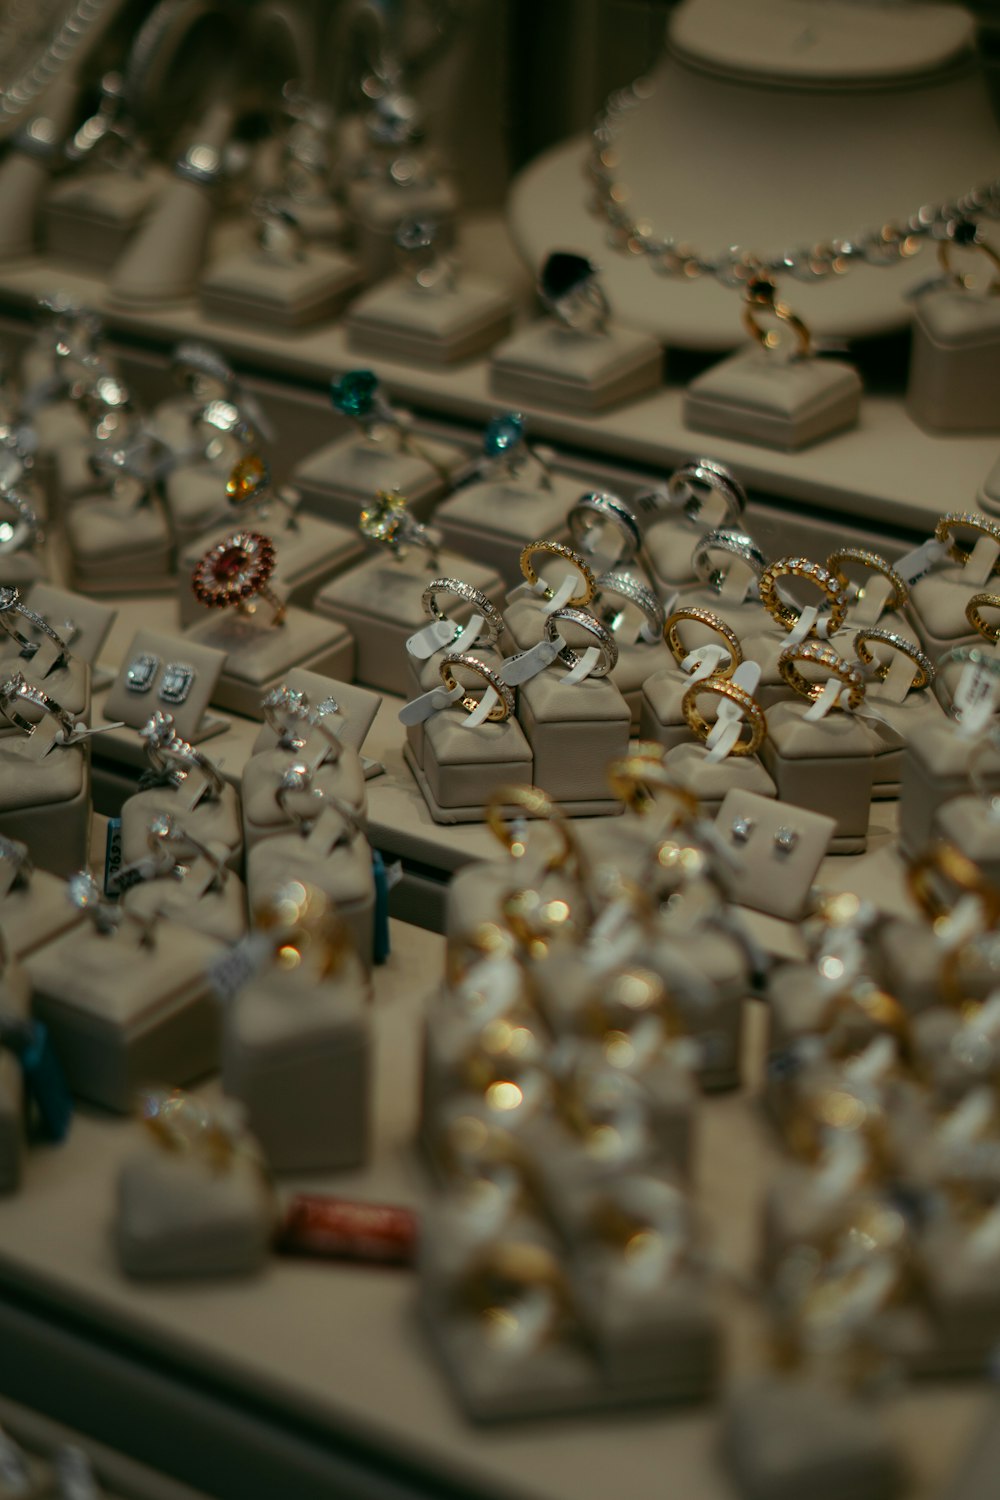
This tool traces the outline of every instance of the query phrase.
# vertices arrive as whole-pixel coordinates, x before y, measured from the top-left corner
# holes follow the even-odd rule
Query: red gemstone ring
[[[209,608],[224,608],[235,607],[245,612],[253,612],[251,601],[258,598],[266,600],[274,610],[274,624],[283,623],[287,608],[267,584],[274,571],[276,556],[272,541],[262,533],[241,530],[231,534],[210,548],[195,567],[192,576],[192,589],[199,602]]]

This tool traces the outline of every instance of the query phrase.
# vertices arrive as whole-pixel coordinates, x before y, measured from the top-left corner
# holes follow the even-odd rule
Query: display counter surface
[[[532,435],[575,449],[662,471],[701,450],[734,467],[747,487],[781,498],[899,528],[926,531],[943,510],[972,509],[1000,448],[996,435],[935,436],[915,425],[898,396],[865,395],[859,425],[799,453],[785,453],[727,438],[698,434],[682,424],[683,388],[669,385],[605,414],[572,416],[522,402]],[[490,393],[488,360],[479,359],[444,370],[361,356],[349,348],[344,331],[336,323],[292,334],[204,318],[193,302],[125,312],[109,302],[101,279],[39,259],[0,266],[0,312],[27,314],[38,295],[58,288],[101,311],[111,336],[167,351],[180,337],[197,337],[213,343],[242,368],[283,380],[324,388],[332,373],[365,364],[375,369],[395,399],[422,411],[481,424],[507,403]]]
[[[31,1153],[24,1190],[0,1208],[0,1382],[7,1393],[219,1497],[342,1496],[347,1500],[466,1496],[495,1500],[600,1500],[621,1492],[633,1500],[734,1500],[735,1492],[718,1458],[716,1413],[708,1406],[476,1430],[458,1416],[416,1322],[414,1277],[410,1272],[276,1259],[264,1276],[253,1280],[155,1286],[127,1282],[116,1268],[109,1231],[117,1169],[135,1145],[140,1126],[82,1110],[65,1147]],[[442,968],[443,944],[431,934],[394,922],[392,958],[375,980],[376,1068],[374,1150],[369,1168],[307,1183],[340,1194],[421,1207],[429,1186],[412,1144],[418,1101],[422,1002]],[[752,1101],[764,1048],[763,1009],[752,1004],[747,1040],[748,1090],[705,1100],[702,1106],[695,1178],[707,1229],[721,1262],[742,1275],[753,1275],[758,1202],[773,1146]],[[914,1480],[907,1500],[937,1500],[987,1408],[987,1387],[928,1384],[887,1399],[883,1418],[900,1442]],[[750,1302],[733,1292],[726,1317],[729,1380],[759,1369],[762,1332]]]

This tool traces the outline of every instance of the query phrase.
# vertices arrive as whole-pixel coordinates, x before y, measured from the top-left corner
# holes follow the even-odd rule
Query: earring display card
[[[706,431],[785,451],[800,450],[856,423],[860,411],[862,384],[855,368],[845,362],[826,358],[787,359],[754,345],[734,354],[696,377],[685,392],[683,415],[685,425],[697,431]]]
[[[408,637],[430,622],[421,605],[423,591],[433,578],[448,577],[459,579],[482,592],[499,607],[503,602],[504,584],[496,571],[451,552],[441,552],[433,564],[427,549],[415,547],[402,559],[377,553],[324,586],[314,598],[314,611],[325,619],[338,621],[352,632],[356,646],[355,679],[370,688],[403,696],[411,690],[406,643]],[[471,617],[471,606],[451,596],[442,596],[441,605],[456,622],[463,624]]]
[[[524,546],[540,537],[565,543],[570,539],[565,515],[581,493],[580,480],[554,473],[550,490],[532,482],[534,465],[528,460],[529,474],[523,482],[516,477],[472,482],[445,499],[435,511],[434,522],[446,545],[462,556],[499,571],[509,589],[524,581],[518,563]]]
[[[735,903],[790,921],[798,920],[804,913],[816,875],[830,845],[836,827],[835,819],[734,787],[724,798],[716,819],[716,828],[737,857],[737,863],[721,867],[728,895]]]
[[[240,1100],[246,1108],[249,1127],[260,1142],[270,1167],[277,1172],[335,1171],[362,1165],[367,1156],[369,1136],[371,1049],[368,1009],[369,986],[360,963],[352,964],[331,983],[304,982],[312,977],[273,971],[250,982],[234,999],[225,1013],[222,1053],[222,1086],[227,1096]]]
[[[519,687],[517,715],[532,753],[535,785],[561,803],[594,803],[594,811],[617,812],[621,807],[608,789],[607,768],[611,761],[627,754],[631,722],[629,709],[618,689],[606,678],[591,678],[566,686],[567,671],[557,663]]]
[[[925,849],[931,840],[938,810],[955,798],[965,795],[971,790],[969,775],[970,761],[975,748],[974,768],[977,780],[985,794],[1000,792],[1000,753],[992,746],[978,746],[975,740],[963,738],[952,721],[942,719],[908,741],[903,754],[899,814],[899,839],[901,852],[912,857]]]
[[[67,875],[87,865],[90,847],[91,793],[90,758],[87,745],[63,746],[56,744],[39,760],[33,744],[34,736],[18,735],[0,740],[0,834],[29,845],[35,864],[56,874]]]
[[[108,722],[122,721],[129,730],[140,731],[156,711],[172,714],[179,736],[193,744],[204,738],[206,711],[214,693],[226,659],[224,651],[211,645],[192,642],[188,636],[142,629],[136,633],[122,658],[119,670],[104,704],[104,715]],[[136,750],[136,764],[145,764],[145,755],[141,745]],[[134,746],[134,736],[128,738]]]
[[[913,330],[906,398],[907,410],[917,423],[932,431],[957,432],[1000,432],[1000,412],[991,394],[1000,378],[1000,308],[995,297],[951,286],[925,292],[914,303]]]
[[[358,262],[338,250],[309,246],[298,260],[285,262],[270,258],[254,247],[227,257],[211,266],[201,278],[200,301],[201,312],[209,318],[272,329],[290,330],[308,327],[337,317],[364,282]]]
[[[493,351],[489,384],[494,395],[514,403],[527,403],[579,413],[595,413],[634,399],[660,387],[663,378],[664,356],[662,346],[648,334],[611,324],[602,334],[568,328],[548,317],[516,332]]]
[[[485,805],[496,788],[511,783],[532,783],[532,761],[531,750],[519,724],[512,719],[496,723],[487,722],[475,729],[467,729],[464,724],[465,715],[460,711],[448,710],[436,714],[425,723],[423,765],[417,766],[408,745],[404,746],[404,756],[424,797],[433,820],[439,823],[482,822]]]
[[[510,331],[513,313],[510,297],[500,284],[471,273],[459,273],[453,288],[427,291],[405,276],[394,277],[355,299],[344,321],[349,346],[359,352],[422,365],[449,366],[482,354]]]
[[[124,927],[114,936],[101,933],[88,921],[33,954],[25,963],[34,987],[34,1013],[48,1028],[71,1090],[80,1096],[122,1114],[132,1111],[137,1091],[152,1078],[165,1085],[185,1086],[216,1070],[219,1063],[219,1008],[205,973],[225,950],[225,946],[191,929],[161,920],[150,947],[137,943]]]
[[[411,514],[425,522],[436,503],[469,463],[468,452],[452,443],[420,437],[415,440],[434,462],[451,476],[449,484],[421,452],[400,449],[398,433],[388,428],[381,442],[368,442],[364,437],[350,433],[328,443],[299,462],[292,471],[291,481],[302,496],[302,509],[353,530],[357,528],[360,512],[378,490],[397,490],[406,496]]]
[[[360,751],[383,702],[378,694],[362,687],[296,667],[288,675],[284,682],[291,690],[305,692],[311,709],[316,709],[332,699],[338,706],[323,718],[344,746]],[[274,730],[266,722],[261,728],[253,746],[253,755],[277,748],[277,738]]]
[[[817,723],[804,718],[810,706],[796,702],[774,704],[768,715],[768,734],[761,751],[762,762],[774,781],[780,800],[835,819],[836,829],[830,844],[831,852],[862,853],[866,846],[878,737],[851,713],[834,710]]]
[[[225,654],[225,664],[214,688],[211,701],[214,706],[261,722],[262,718],[261,699],[269,691],[285,682],[289,673],[298,666],[325,676],[352,678],[354,674],[354,642],[349,631],[337,623],[289,606],[283,624],[277,625],[268,620],[269,606],[261,605],[253,615],[243,615],[236,610],[216,611],[184,632],[184,641],[211,647]]]
[[[288,602],[303,609],[311,608],[317,592],[325,583],[358,562],[365,555],[365,543],[358,532],[308,514],[298,514],[293,522],[283,506],[275,505],[266,519],[255,517],[243,521],[235,514],[227,522],[199,535],[197,542],[186,549],[180,561],[178,584],[181,625],[186,626],[199,622],[204,612],[190,585],[190,577],[198,561],[210,547],[244,526],[270,537],[276,553],[276,567],[269,584]]]

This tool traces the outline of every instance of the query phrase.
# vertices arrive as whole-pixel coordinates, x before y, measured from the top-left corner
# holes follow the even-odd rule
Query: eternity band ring
[[[504,627],[502,615],[485,593],[462,580],[444,577],[432,580],[424,589],[421,598],[423,612],[439,623],[452,623],[443,610],[438,600],[438,595],[451,596],[471,606],[472,613],[480,616],[483,622],[483,628],[478,639],[479,643],[496,646]],[[456,637],[462,628],[460,624],[455,624]]]
[[[148,758],[154,770],[175,786],[181,786],[192,772],[201,775],[207,783],[206,793],[211,800],[217,800],[223,794],[225,782],[214,763],[177,733],[173,716],[157,711],[140,731],[140,737],[144,740]]]
[[[37,726],[14,709],[12,705],[17,702],[29,703],[41,709],[56,719],[66,738],[71,737],[75,730],[77,722],[73,715],[47,693],[36,685],[28,683],[22,672],[15,672],[0,685],[0,712],[18,729],[28,735],[33,734]]]
[[[892,591],[885,607],[890,611],[897,611],[905,605],[909,596],[909,588],[902,576],[879,554],[866,548],[844,547],[831,553],[826,562],[826,568],[841,586],[847,589],[850,584],[845,565],[852,564],[881,576],[891,585]]]
[[[33,546],[42,537],[42,527],[36,511],[29,501],[15,489],[11,487],[0,489],[0,508],[4,508],[11,512],[14,519],[10,529],[10,535],[0,542],[0,555],[5,555]]]
[[[545,620],[545,639],[553,643],[562,636],[561,627],[565,624],[575,626],[592,638],[592,642],[601,652],[600,658],[588,675],[595,678],[607,676],[617,665],[619,653],[617,644],[611,631],[595,617],[586,611],[567,606],[550,614]],[[580,663],[584,649],[566,644],[559,650],[558,658],[566,667],[573,669]]]
[[[854,650],[859,661],[867,668],[874,668],[873,674],[878,681],[884,681],[889,674],[891,661],[879,662],[870,648],[868,642],[878,642],[890,647],[892,651],[906,656],[918,670],[911,683],[909,691],[920,691],[929,687],[935,679],[936,670],[930,657],[909,640],[895,632],[883,628],[869,627],[858,631],[854,638]],[[1000,597],[992,596],[998,608],[1000,608]]]
[[[954,539],[954,533],[960,529],[968,529],[982,536],[988,537],[1000,546],[1000,526],[980,515],[969,513],[948,513],[940,518],[935,527],[934,539],[946,546],[948,556],[951,560],[964,566],[971,555],[971,550],[967,551]],[[995,573],[1000,567],[1000,558],[990,571]]]
[[[698,458],[683,465],[672,473],[667,482],[667,494],[672,505],[682,509],[689,520],[698,521],[709,499],[714,495],[722,501],[723,513],[716,525],[739,521],[746,509],[747,497],[742,485],[727,467],[712,459]]]
[[[808,327],[793,311],[789,305],[778,298],[776,285],[766,277],[757,276],[746,283],[742,313],[743,326],[753,339],[764,349],[771,350],[778,346],[778,337],[774,331],[764,329],[758,321],[759,314],[769,314],[788,326],[795,335],[797,346],[797,357],[807,358],[812,350],[812,341]]]
[[[766,736],[766,721],[763,709],[755,697],[726,678],[710,677],[694,683],[685,692],[681,706],[683,716],[694,734],[701,740],[706,740],[711,732],[712,726],[701,713],[698,707],[698,699],[703,696],[713,696],[731,703],[742,710],[750,730],[749,739],[738,739],[730,753],[737,757],[752,755],[759,749]]]
[[[565,602],[568,607],[581,608],[586,607],[594,597],[596,582],[594,574],[580,553],[561,543],[545,540],[529,543],[521,552],[519,562],[521,573],[530,586],[536,587],[540,581],[535,565],[535,558],[541,556],[555,557],[570,563],[580,574],[583,586],[581,591],[569,597]],[[555,597],[556,590],[543,581],[542,599],[549,601]]]
[[[980,592],[973,595],[966,604],[965,615],[970,625],[987,641],[996,644],[1000,638],[1000,622],[991,626],[982,615],[984,609],[1000,610],[1000,593]]]
[[[1000,893],[986,878],[978,865],[949,840],[937,840],[912,861],[907,870],[907,884],[911,895],[931,923],[948,917],[962,895],[978,896],[990,926],[1000,917]],[[954,900],[948,900],[946,893],[949,889],[955,892]]]
[[[622,629],[626,616],[626,605],[633,605],[644,618],[644,632],[651,641],[658,641],[662,635],[665,619],[665,612],[662,602],[649,587],[629,575],[612,570],[597,579],[595,603],[600,610],[600,618],[609,631],[616,633]]]
[[[634,512],[617,496],[609,492],[585,492],[567,512],[567,521],[574,544],[582,551],[589,554],[598,550],[600,543],[594,546],[595,538],[609,525],[616,534],[621,544],[616,559],[617,563],[629,563],[635,559],[642,547],[642,533]]]
[[[60,661],[56,664],[64,664],[68,651],[67,643],[42,616],[29,608],[21,600],[19,590],[12,586],[0,587],[0,624],[17,643],[22,657],[32,658],[39,648],[38,643],[23,634],[16,624],[13,616],[17,615],[59,647]]]
[[[785,648],[778,657],[778,669],[783,680],[798,694],[814,702],[821,698],[827,682],[809,679],[801,670],[799,663],[811,664],[824,670],[827,674],[839,680],[847,692],[847,708],[852,711],[859,707],[865,696],[865,681],[859,669],[845,659],[831,646],[825,642],[810,640]]]
[[[800,618],[800,610],[782,599],[778,591],[778,583],[782,578],[791,577],[801,578],[811,583],[824,593],[829,609],[829,634],[836,633],[846,616],[848,607],[847,590],[827,568],[801,557],[787,557],[773,562],[761,575],[758,584],[761,602],[772,618],[788,632],[794,629]]]
[[[713,675],[729,678],[744,659],[741,644],[734,630],[716,613],[699,606],[685,606],[674,610],[665,622],[663,632],[664,639],[679,666],[698,647],[686,647],[681,639],[679,627],[683,621],[690,621],[701,625],[721,638],[729,653],[729,662],[724,666],[717,667]]]
[[[729,527],[716,527],[703,535],[696,544],[692,553],[692,567],[698,580],[706,583],[717,592],[721,592],[727,573],[727,567],[712,566],[713,554],[725,554],[746,564],[758,580],[767,568],[767,561],[763,553],[750,536],[741,530]]]
[[[470,653],[451,653],[442,658],[439,669],[443,684],[449,692],[454,692],[457,687],[463,691],[458,705],[468,714],[474,713],[480,706],[480,700],[460,682],[456,674],[456,668],[462,668],[482,678],[488,688],[492,688],[499,700],[490,710],[487,716],[488,722],[502,722],[514,715],[515,703],[513,691],[494,669]]]

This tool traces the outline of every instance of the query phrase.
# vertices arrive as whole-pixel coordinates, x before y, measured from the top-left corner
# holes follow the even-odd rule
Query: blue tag
[[[61,1066],[54,1050],[46,1027],[38,1020],[12,1024],[3,1039],[16,1057],[22,1070],[31,1134],[37,1138],[52,1141],[62,1141],[68,1133],[73,1113],[72,1098]]]
[[[111,817],[107,824],[104,875],[104,893],[111,897],[118,893],[116,878],[122,864],[122,841],[121,834],[122,822],[120,817]]]
[[[388,902],[389,892],[389,882],[384,858],[381,852],[373,849],[372,856],[375,892],[374,928],[372,962],[378,967],[386,962],[390,953],[390,936]]]

